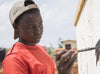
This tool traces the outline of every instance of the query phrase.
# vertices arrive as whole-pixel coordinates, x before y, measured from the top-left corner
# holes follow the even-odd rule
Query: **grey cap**
[[[10,11],[9,17],[12,25],[14,25],[15,20],[22,14],[27,11],[31,9],[35,9],[35,8],[39,9],[37,5],[36,4],[32,4],[27,6],[24,5],[25,0],[21,0],[23,1],[19,1],[14,4]]]

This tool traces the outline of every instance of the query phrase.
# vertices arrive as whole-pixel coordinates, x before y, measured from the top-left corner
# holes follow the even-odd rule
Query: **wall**
[[[93,30],[94,34],[93,32],[94,38],[94,42],[96,43],[100,37],[100,0],[93,0],[94,5],[93,6],[93,13],[94,13],[93,17],[94,23],[93,28],[94,32]],[[96,74],[100,74],[100,60],[99,60],[97,65],[96,68]]]
[[[81,48],[94,47],[96,43],[100,37],[100,7],[99,9],[100,5],[100,0],[86,0],[85,4],[79,19],[76,27],[77,41],[77,46],[78,50],[83,49]],[[78,64],[79,74],[100,74],[100,60],[96,66],[96,61],[95,50],[92,51],[82,52],[78,54]]]

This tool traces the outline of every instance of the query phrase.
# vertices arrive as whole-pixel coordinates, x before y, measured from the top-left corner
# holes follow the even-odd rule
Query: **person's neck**
[[[35,44],[30,43],[20,38],[19,38],[18,42],[20,42],[27,45],[34,46]]]

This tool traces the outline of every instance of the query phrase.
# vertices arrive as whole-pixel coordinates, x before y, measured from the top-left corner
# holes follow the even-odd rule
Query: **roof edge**
[[[61,43],[65,42],[70,41],[76,42],[76,40],[64,40],[66,41],[61,41]]]

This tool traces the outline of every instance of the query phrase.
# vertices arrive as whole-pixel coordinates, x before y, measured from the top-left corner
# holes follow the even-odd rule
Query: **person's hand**
[[[58,74],[71,74],[72,68],[75,61],[77,57],[77,52],[74,52],[74,49],[70,49],[72,50],[62,50],[58,52],[57,51],[56,58],[56,65],[58,70]]]

